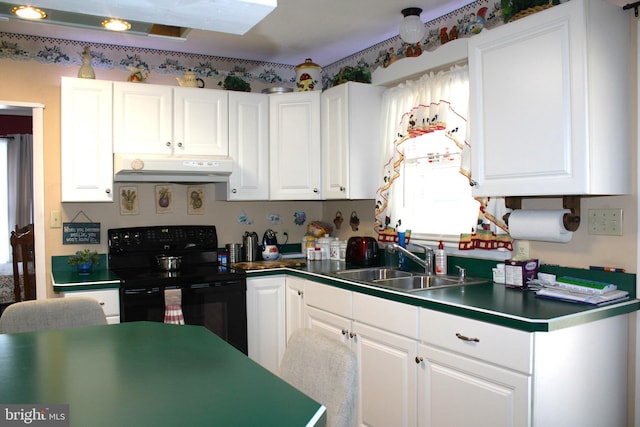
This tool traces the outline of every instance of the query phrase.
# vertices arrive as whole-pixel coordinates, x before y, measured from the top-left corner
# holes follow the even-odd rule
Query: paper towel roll
[[[511,212],[508,221],[509,233],[512,239],[533,240],[551,242],[565,243],[571,240],[573,232],[566,230],[563,223],[563,215],[571,211],[567,209],[557,210],[530,210],[516,209]]]

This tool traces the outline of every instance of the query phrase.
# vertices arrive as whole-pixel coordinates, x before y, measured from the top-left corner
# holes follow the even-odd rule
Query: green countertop
[[[28,333],[0,335],[0,404],[69,404],[70,425],[82,427],[145,426],[248,426],[286,426],[324,425],[326,415],[323,407],[253,361],[202,326],[173,325],[151,322],[131,322],[122,324],[53,330]]]
[[[460,286],[412,292],[395,291],[331,276],[331,272],[355,267],[338,261],[312,261],[303,267],[248,271],[249,277],[257,277],[272,274],[289,274],[317,281],[334,286],[421,307],[427,308],[529,332],[550,331],[604,318],[640,310],[640,300],[634,299],[602,307],[537,298],[533,292],[507,288],[501,284],[495,284],[489,279],[483,284]]]
[[[119,278],[109,270],[105,254],[100,254],[100,263],[94,266],[89,274],[79,274],[74,266],[69,265],[67,262],[68,256],[56,256],[52,257],[52,278],[53,290],[56,292],[64,292],[82,290],[113,288],[119,288],[120,284]]]
[[[301,267],[284,267],[248,271],[248,277],[256,277],[275,274],[288,274],[310,279],[334,286],[421,307],[427,308],[521,330],[532,332],[541,331],[550,331],[604,318],[640,310],[640,300],[633,298],[627,301],[601,307],[536,298],[533,292],[507,288],[488,279],[486,284],[436,289],[408,293],[400,291],[394,291],[331,276],[330,272],[352,268],[362,268],[337,261],[311,261]],[[99,269],[94,272],[95,276],[85,276],[85,281],[78,281],[78,273],[53,269],[54,291],[59,292],[114,287],[118,287],[117,278],[107,271],[106,267],[102,273]],[[612,280],[620,277],[619,287],[628,291],[635,298],[635,275],[616,273],[588,272],[595,280]],[[573,275],[575,271],[555,266],[550,266],[551,272],[561,275]],[[472,276],[485,269],[472,264],[464,265]],[[108,279],[103,282],[95,280],[102,274],[106,274]],[[463,263],[458,259],[456,263]]]

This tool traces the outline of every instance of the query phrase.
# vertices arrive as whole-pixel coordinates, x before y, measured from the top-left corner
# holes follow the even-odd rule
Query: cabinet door
[[[69,78],[63,77],[61,81],[61,202],[113,202],[112,112],[112,83],[108,81]]]
[[[279,369],[281,359],[284,353],[286,344],[285,329],[285,276],[271,276],[269,277],[251,278],[247,279],[247,320],[248,354],[250,358],[276,374]]]
[[[229,154],[234,161],[233,171],[229,178],[228,191],[228,200],[269,200],[269,170],[268,95],[252,93],[229,92]]]
[[[530,401],[531,376],[511,371],[434,347],[419,344],[419,367],[418,392],[419,426],[432,427],[467,427],[471,425],[498,427],[530,427]]]
[[[417,421],[417,365],[415,360],[417,353],[417,342],[413,339],[394,334],[355,321],[353,328],[354,332],[353,343],[358,355],[359,367],[359,383],[358,426],[415,426]]]
[[[383,150],[379,127],[381,111],[381,96],[384,88],[355,82],[350,82],[330,88],[322,93],[322,187],[324,199],[373,199],[379,184],[378,179],[379,171],[383,169],[381,162]]]
[[[178,87],[173,89],[173,137],[172,141],[174,154],[228,156],[229,152],[228,115],[228,91]]]
[[[270,130],[270,199],[275,200],[319,200],[321,196],[321,173],[320,168],[321,160],[320,137],[320,92],[316,91],[269,95]]]
[[[114,82],[113,112],[114,116],[113,129],[113,148],[115,153],[166,154],[173,154],[174,150],[172,135],[173,112],[172,103],[172,87],[168,86],[134,83]]]
[[[98,300],[105,314],[106,318],[108,324],[116,324],[120,323],[119,289],[105,289],[103,290],[83,291],[65,292],[61,293],[63,297],[89,297]]]
[[[628,106],[629,102],[628,77],[628,17],[613,4],[597,0],[579,0],[564,3],[527,17],[482,33],[469,39],[470,98],[472,177],[476,184],[473,196],[519,196],[587,194],[624,194],[629,192]]]
[[[306,280],[288,276],[286,279],[286,301],[285,305],[286,309],[286,335],[287,343],[293,332],[298,329],[305,327],[305,308],[304,303],[305,281]]]
[[[349,111],[348,84],[343,84],[331,88],[322,93],[322,153],[323,161],[322,165],[323,195],[324,199],[343,199],[349,197],[349,124],[350,120]]]
[[[314,307],[307,306],[305,310],[306,322],[306,327],[320,332],[328,336],[346,344],[351,346],[351,338],[353,334],[352,329],[352,322],[351,320],[330,312],[318,309]]]

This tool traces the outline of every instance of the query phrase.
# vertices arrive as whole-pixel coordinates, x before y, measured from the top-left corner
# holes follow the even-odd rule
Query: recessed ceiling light
[[[132,28],[129,22],[119,19],[115,18],[111,18],[102,22],[101,25],[105,28],[112,31],[126,31]]]
[[[21,18],[25,19],[34,20],[38,20],[46,18],[47,14],[43,11],[37,8],[30,6],[17,6],[12,8],[11,12],[15,15]]]

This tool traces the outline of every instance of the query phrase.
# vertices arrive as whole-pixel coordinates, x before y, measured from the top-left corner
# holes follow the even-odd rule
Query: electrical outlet
[[[613,208],[609,209],[588,209],[588,234],[593,235],[601,235],[622,236],[622,220],[623,210],[620,208]]]
[[[59,211],[51,211],[50,214],[50,228],[61,228],[62,226],[62,221],[61,212]]]
[[[530,254],[529,253],[529,240],[515,240],[514,243],[515,247],[513,253],[514,258],[518,260],[524,260],[529,259]]]

